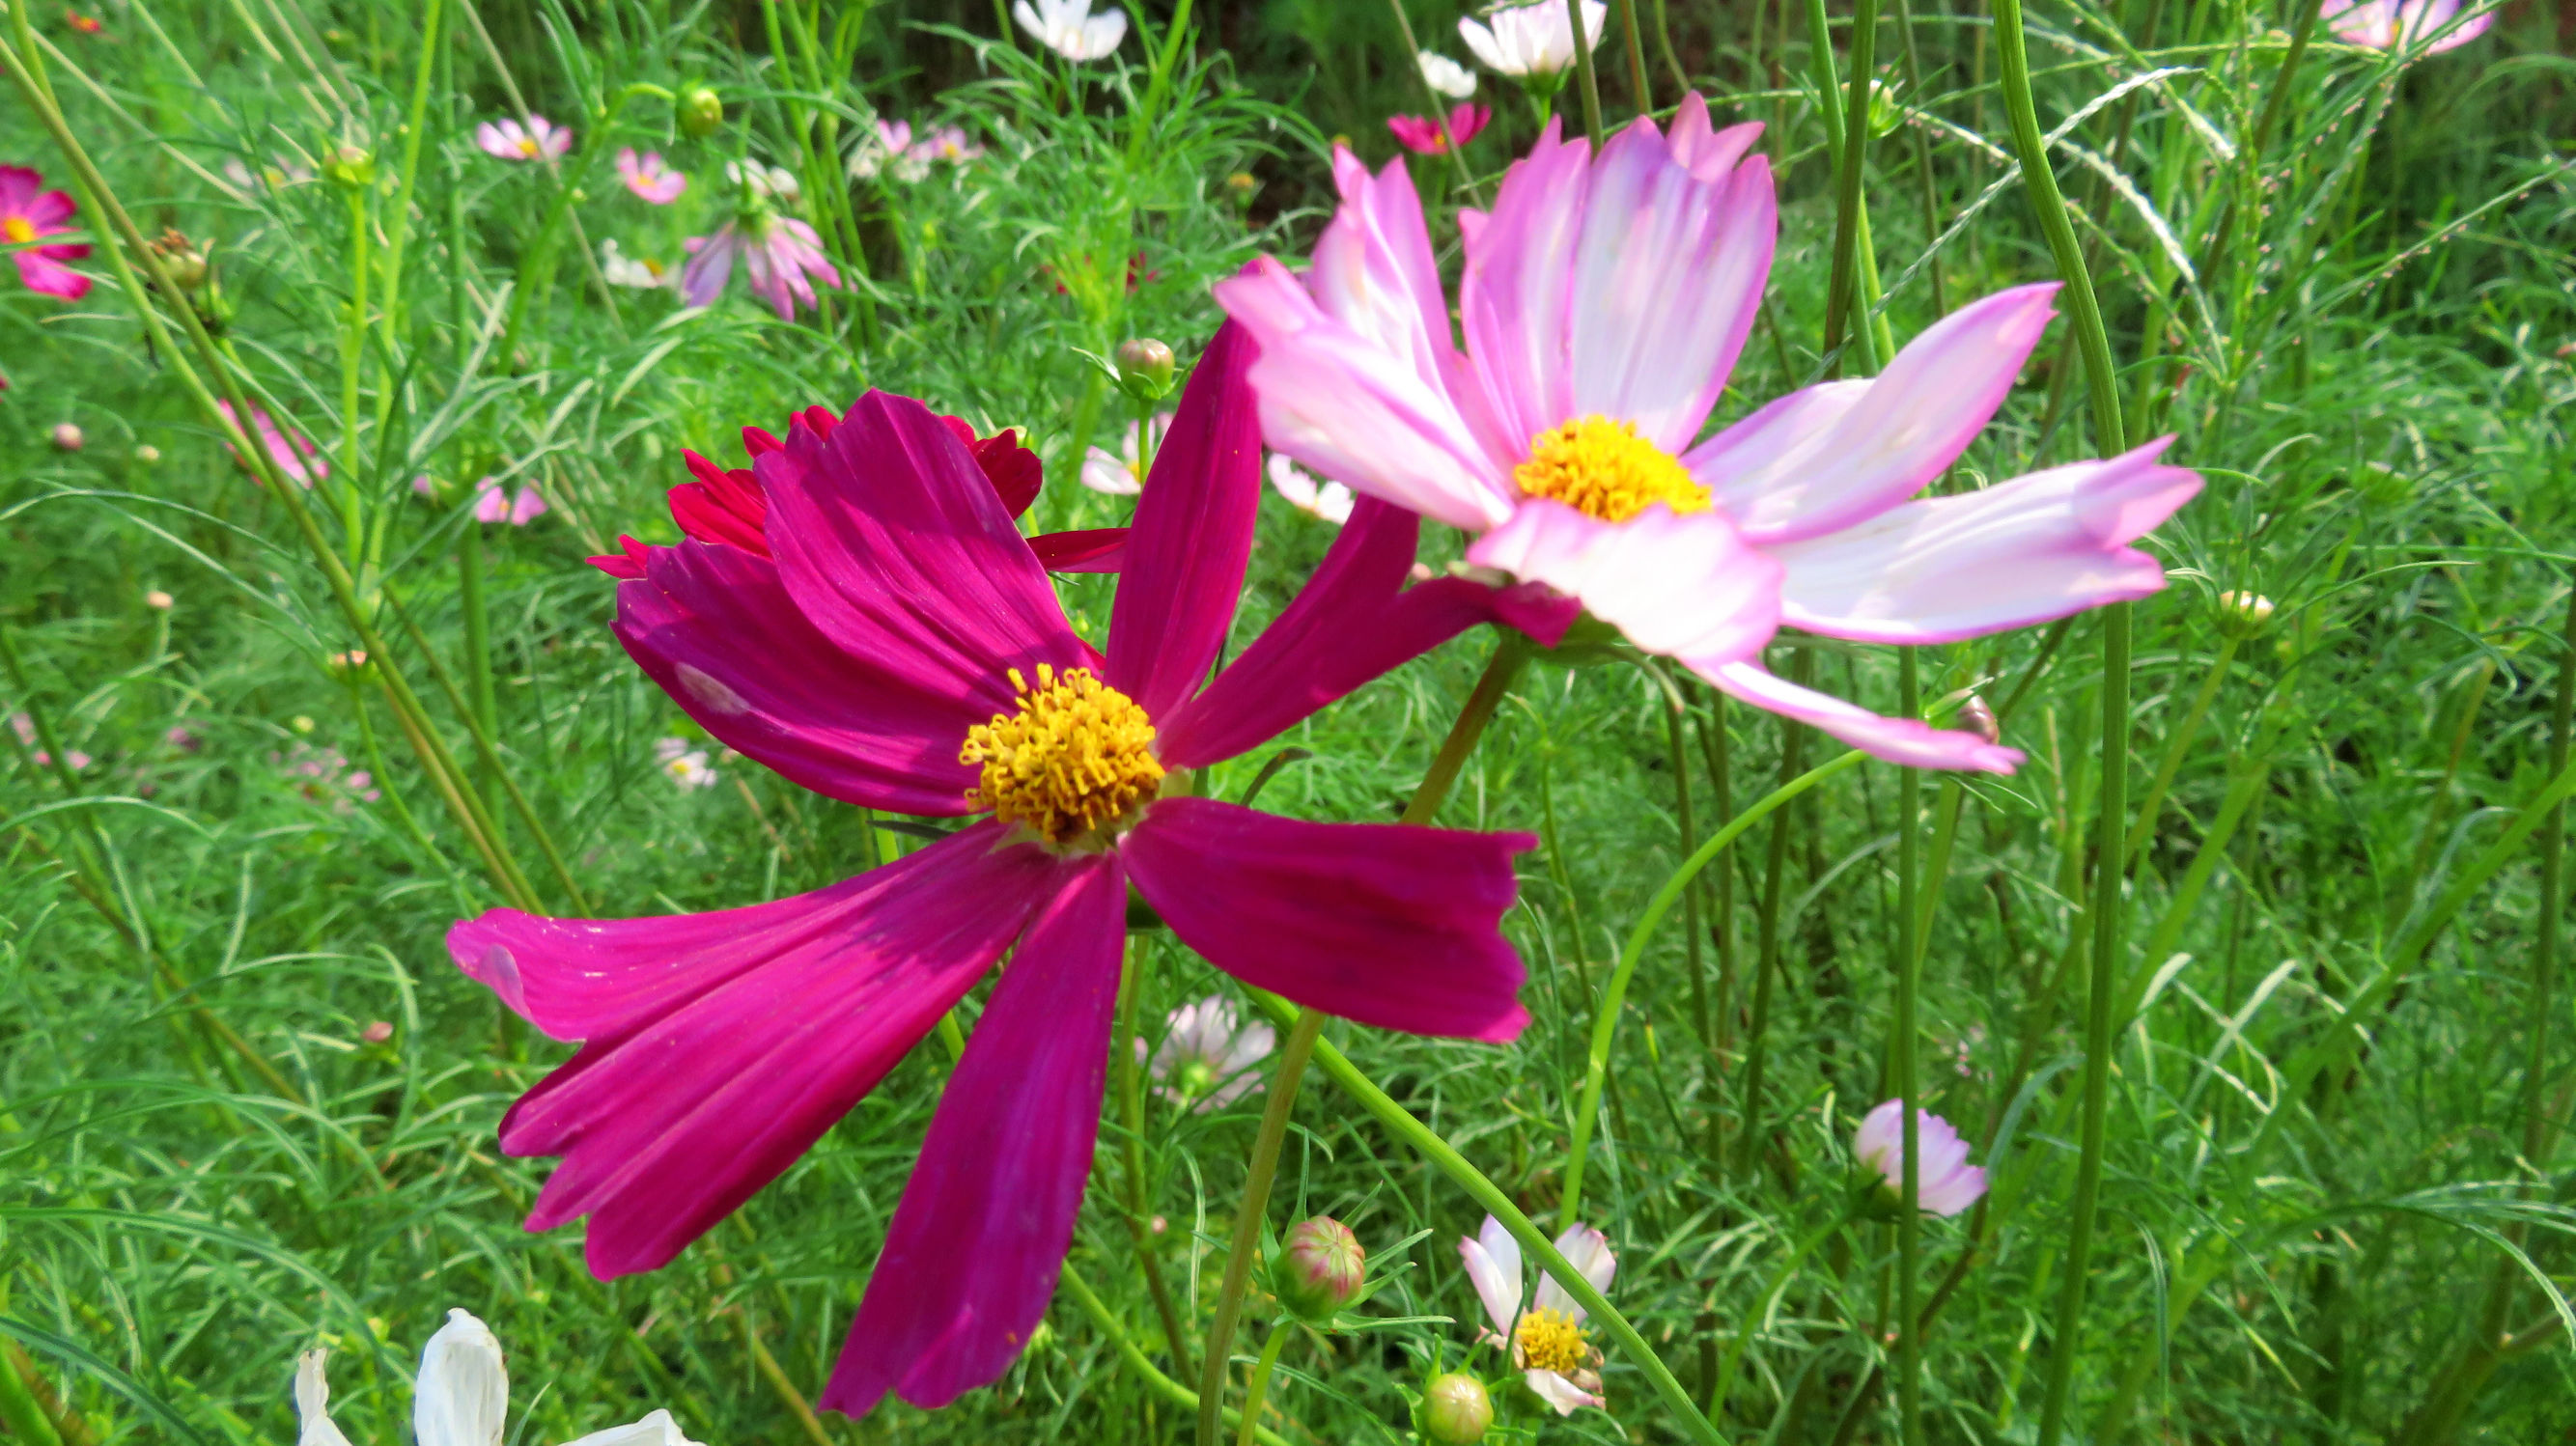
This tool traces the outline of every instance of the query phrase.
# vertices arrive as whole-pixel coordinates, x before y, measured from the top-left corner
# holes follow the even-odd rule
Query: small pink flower
[[[1494,1329],[1478,1336],[1503,1346],[1530,1389],[1563,1417],[1583,1407],[1606,1408],[1600,1371],[1601,1353],[1587,1341],[1582,1329],[1587,1312],[1552,1276],[1543,1274],[1534,1293],[1524,1298],[1520,1244],[1489,1214],[1476,1237],[1459,1240],[1463,1262]],[[1556,1238],[1555,1247],[1595,1290],[1607,1292],[1615,1273],[1616,1260],[1603,1233],[1577,1221]]]
[[[1239,1027],[1234,1006],[1221,995],[1178,1006],[1168,1017],[1166,1038],[1152,1052],[1149,1071],[1158,1082],[1157,1093],[1176,1104],[1190,1104],[1198,1114],[1225,1105],[1260,1087],[1257,1065],[1271,1053],[1277,1040],[1273,1027],[1257,1020]],[[1135,1042],[1139,1057],[1146,1053],[1142,1038]]]
[[[886,155],[899,154],[911,149],[913,132],[909,122],[904,120],[888,121],[880,118],[875,124],[878,143]]]
[[[1409,150],[1422,154],[1444,154],[1453,147],[1463,147],[1490,122],[1492,113],[1490,106],[1463,101],[1451,110],[1445,121],[1410,115],[1389,117],[1387,125],[1399,143]]]
[[[201,740],[195,732],[183,725],[174,725],[163,734],[164,744],[188,753],[196,753],[201,746]]]
[[[41,238],[74,230],[66,223],[76,208],[66,192],[40,190],[41,174],[30,167],[0,166],[0,242],[8,247],[23,283],[31,290],[69,300],[81,299],[92,285],[89,278],[58,263],[87,257],[90,249],[86,243],[33,244]]]
[[[2346,43],[2384,50],[2422,45],[2426,54],[2443,52],[2465,45],[2489,30],[2497,15],[2494,9],[2486,10],[2425,44],[2426,38],[2451,27],[2462,6],[2460,0],[2324,0],[2317,14]]]
[[[811,225],[795,218],[756,213],[729,221],[712,236],[690,238],[684,243],[691,257],[682,271],[681,288],[687,306],[708,307],[722,295],[736,259],[741,259],[750,291],[771,305],[781,320],[792,320],[799,306],[814,306],[817,299],[809,276],[837,289],[841,284],[839,275],[821,250],[819,237]]]
[[[659,152],[645,152],[640,156],[631,148],[622,148],[615,159],[616,168],[625,185],[634,195],[653,205],[666,205],[677,199],[686,188],[687,179],[684,174],[668,168]]]
[[[514,499],[492,478],[486,477],[482,481],[473,513],[476,522],[489,524],[506,522],[510,526],[521,527],[551,509],[533,486],[522,486]]]
[[[958,164],[983,156],[984,148],[971,142],[961,126],[948,125],[931,132],[909,150],[911,155],[923,160]]]
[[[542,116],[532,113],[525,127],[515,118],[483,123],[476,128],[475,139],[478,146],[488,154],[511,162],[560,157],[568,151],[573,141],[572,129],[554,125]]]
[[[252,406],[253,429],[257,431],[269,457],[282,473],[308,489],[330,474],[327,464],[320,460],[317,446],[303,437],[282,432],[263,409]],[[240,422],[228,401],[217,401],[218,408],[226,418]]]
[[[1921,1163],[1917,1171],[1917,1203],[1922,1212],[1949,1218],[1963,1212],[1987,1192],[1986,1170],[1967,1164],[1968,1146],[1947,1121],[1918,1108],[1916,1114]],[[1902,1101],[1891,1099],[1870,1110],[1856,1131],[1853,1149],[1859,1164],[1880,1176],[1887,1191],[1901,1199],[1903,1166]]]

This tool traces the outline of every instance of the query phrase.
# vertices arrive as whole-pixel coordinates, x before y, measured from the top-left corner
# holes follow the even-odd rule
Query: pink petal
[[[1550,1405],[1561,1416],[1569,1416],[1582,1407],[1606,1407],[1606,1398],[1583,1390],[1562,1374],[1550,1370],[1530,1369],[1524,1372],[1524,1377],[1531,1389]]]
[[[920,402],[870,390],[825,438],[804,427],[793,428],[784,449],[755,457],[753,468],[770,505],[765,529],[788,593],[810,622],[844,651],[926,691],[960,701],[982,717],[1016,710],[1007,670],[1019,667],[1032,679],[1040,661],[1062,668],[1091,666],[1095,655],[1070,632],[1044,570],[967,449]]]
[[[1446,121],[1449,143],[1461,147],[1468,143],[1490,123],[1492,112],[1491,106],[1469,102],[1461,102],[1450,111]]]
[[[860,1099],[992,962],[1063,873],[1037,848],[995,848],[1003,830],[988,824],[827,890],[749,908],[707,914],[610,921],[545,919],[501,908],[453,928],[447,943],[458,966],[551,1036],[586,1040],[580,1052],[520,1100],[503,1120],[501,1146],[511,1155],[564,1155],[528,1221],[532,1231],[590,1215],[585,1258],[601,1278],[656,1268],[770,1181]]]
[[[1442,128],[1437,121],[1418,116],[1402,115],[1389,117],[1385,123],[1399,144],[1411,151],[1421,154],[1440,154],[1444,147]]]
[[[1518,1319],[1522,1294],[1521,1260],[1518,1245],[1490,1215],[1482,1232],[1486,1239],[1460,1238],[1459,1248],[1468,1277],[1496,1332],[1507,1339]]]
[[[51,234],[62,229],[75,213],[76,205],[69,193],[61,190],[51,190],[36,194],[18,210],[35,228],[39,235]],[[85,246],[76,255],[87,255]]]
[[[1121,852],[1137,888],[1183,942],[1238,979],[1307,1005],[1373,1026],[1409,1032],[1491,1040],[1514,1039],[1530,1017],[1516,1000],[1523,964],[1497,928],[1516,895],[1511,858],[1536,845],[1532,835],[1478,833],[1387,824],[1336,824],[1295,821],[1208,799],[1183,797],[1158,800],[1124,841]]]
[[[616,635],[649,677],[715,738],[805,788],[857,805],[913,815],[954,816],[971,811],[965,797],[978,773],[957,757],[968,730],[1011,705],[940,670],[922,668],[900,648],[854,653],[835,645],[796,608],[771,561],[734,548],[686,540],[677,547],[650,549],[645,578],[619,587]]]
[[[1274,622],[1196,697],[1157,721],[1157,756],[1170,767],[1198,768],[1248,751],[1355,689],[1483,621],[1523,627],[1552,646],[1578,611],[1575,604],[1533,586],[1499,590],[1461,578],[1442,578],[1406,588],[1417,545],[1419,517],[1373,498],[1360,501],[1317,570]]]
[[[1029,545],[1043,567],[1052,572],[1085,573],[1118,573],[1124,568],[1129,528],[1113,527],[1036,535],[1029,539]]]
[[[1733,170],[1758,139],[1763,128],[1761,122],[1746,122],[1713,133],[1705,99],[1698,92],[1687,94],[1678,109],[1668,133],[1668,143],[1673,159],[1702,181],[1715,181]]]
[[[1591,177],[1589,144],[1560,140],[1560,121],[1551,120],[1530,153],[1508,169],[1494,207],[1468,247],[1460,291],[1460,308],[1472,366],[1488,416],[1484,440],[1497,457],[1517,460],[1537,433],[1576,415],[1571,367],[1572,283]]]
[[[507,498],[502,489],[487,478],[478,494],[472,516],[476,522],[488,524],[501,522],[508,516],[509,506]]]
[[[1470,545],[1467,560],[1579,599],[1590,614],[1619,628],[1629,641],[1649,652],[1680,659],[1696,670],[1756,656],[1779,626],[1779,565],[1744,542],[1724,515],[1713,510],[1679,515],[1659,505],[1624,523],[1603,523],[1552,499],[1523,501],[1510,520]]]
[[[722,297],[737,255],[744,244],[735,223],[729,222],[710,237],[691,237],[684,243],[691,257],[682,270],[681,286],[684,302],[694,308],[710,306]]]
[[[0,215],[23,214],[29,202],[38,192],[42,185],[41,173],[30,167],[14,165],[0,165]]]
[[[43,253],[74,250],[70,247],[48,247],[38,251],[21,251],[13,255],[22,282],[30,290],[68,300],[79,300],[93,285],[88,277],[58,264]],[[86,246],[75,248],[85,255]]]
[[[1615,1275],[1616,1261],[1603,1232],[1578,1221],[1561,1232],[1554,1242],[1557,1248],[1595,1290],[1606,1293]],[[1533,1300],[1534,1308],[1554,1310],[1580,1323],[1588,1314],[1551,1275],[1543,1275]]]
[[[511,526],[522,526],[549,511],[549,506],[533,486],[523,486],[513,500],[509,511],[508,520]]]
[[[1244,374],[1253,359],[1253,344],[1243,328],[1231,322],[1220,328],[1193,371],[1136,508],[1108,637],[1106,681],[1132,698],[1153,719],[1166,715],[1197,691],[1225,642],[1245,576],[1261,493],[1261,441],[1254,401]]]
[[[505,123],[508,130],[492,122],[481,123],[475,128],[474,137],[479,148],[496,157],[515,160],[519,158],[511,133],[519,130],[515,121]]]
[[[1934,729],[1920,721],[1889,718],[1777,677],[1753,662],[1745,661],[1692,670],[1704,679],[1739,700],[1812,726],[1877,758],[1911,766],[2011,774],[2024,756],[2019,750],[1988,743],[1975,733]]]
[[[2051,316],[2055,282],[2002,291],[1954,312],[1907,344],[1881,375],[1866,382],[1831,383],[1783,396],[1684,456],[1683,461],[1754,543],[1765,545],[1804,539],[1856,524],[1913,496],[1961,455],[1998,409]]]
[[[2155,527],[2202,488],[2197,473],[2155,462],[2172,440],[2169,436],[2113,459],[2060,466],[1968,494],[1909,502],[1851,528],[1765,550],[1783,566],[1782,620],[1807,630],[1855,640],[1901,643],[1951,642],[2054,619],[2104,604],[2151,595],[2166,585],[2163,567],[2154,557],[2125,545]]]
[[[1610,142],[1591,173],[1570,295],[1571,416],[1596,414],[1629,421],[1667,452],[1679,453],[1694,440],[1734,366],[1757,314],[1777,235],[1776,202],[1767,160],[1757,156],[1718,180],[1704,181],[1676,159],[1649,119],[1639,118]]]
[[[1098,855],[1071,868],[1075,876],[1033,923],[1006,969],[955,1073],[947,1085],[820,1406],[862,1417],[891,1389],[913,1405],[934,1409],[1001,1376],[1025,1346],[1054,1292],[1093,1159],[1123,940],[1125,884],[1113,859]]]
[[[1316,244],[1305,287],[1322,313],[1397,356],[1423,381],[1437,384],[1454,354],[1444,294],[1420,203],[1404,164],[1394,160],[1373,177],[1347,148],[1335,149],[1334,174],[1343,204]]]

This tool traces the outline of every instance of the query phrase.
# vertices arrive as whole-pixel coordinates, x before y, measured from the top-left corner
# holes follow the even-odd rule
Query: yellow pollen
[[[1514,478],[1525,495],[1554,499],[1603,522],[1625,522],[1659,502],[1677,513],[1700,512],[1712,506],[1709,491],[1695,481],[1677,459],[1638,433],[1634,425],[1594,415],[1547,429],[1532,439],[1529,458],[1514,469]]]
[[[1583,1365],[1587,1354],[1587,1345],[1582,1330],[1568,1315],[1549,1308],[1537,1308],[1523,1314],[1514,1330],[1514,1339],[1520,1350],[1524,1368],[1547,1370],[1569,1375]]]
[[[36,234],[33,224],[23,217],[13,215],[0,219],[0,236],[4,236],[9,244],[24,244],[34,241]]]
[[[524,136],[517,141],[517,148],[523,156],[533,158],[539,155],[540,151],[539,143],[532,137]]]
[[[1034,688],[1017,668],[1008,672],[1019,710],[970,729],[959,760],[982,766],[979,784],[967,794],[971,805],[992,808],[1002,822],[1025,826],[1059,844],[1070,844],[1117,822],[1154,797],[1165,771],[1150,751],[1155,731],[1142,707],[1083,668],[1056,672],[1051,665],[1039,664]]]

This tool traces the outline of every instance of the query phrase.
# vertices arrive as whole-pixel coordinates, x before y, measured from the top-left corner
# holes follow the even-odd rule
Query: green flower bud
[[[1358,1295],[1366,1279],[1366,1254],[1353,1233],[1342,1222],[1320,1215],[1291,1227],[1271,1265],[1272,1289],[1285,1309],[1309,1321],[1323,1325]]]
[[[353,144],[342,144],[331,153],[324,163],[324,173],[333,184],[352,190],[362,189],[372,184],[375,178],[374,157],[366,148]]]
[[[724,122],[724,107],[722,99],[714,89],[704,84],[696,84],[685,88],[680,94],[677,104],[677,120],[683,133],[693,138],[704,138],[714,133]]]
[[[1121,389],[1138,400],[1149,403],[1159,400],[1171,390],[1176,370],[1176,359],[1170,347],[1162,341],[1150,338],[1133,338],[1121,344],[1115,353]]]
[[[2269,598],[2249,591],[2228,591],[2220,594],[2218,600],[2224,626],[2241,634],[2261,632],[2274,615],[2275,605]]]
[[[1430,1380],[1417,1414],[1417,1426],[1428,1439],[1443,1446],[1472,1446],[1483,1439],[1493,1420],[1493,1407],[1484,1385],[1474,1377],[1461,1373],[1447,1373]]]

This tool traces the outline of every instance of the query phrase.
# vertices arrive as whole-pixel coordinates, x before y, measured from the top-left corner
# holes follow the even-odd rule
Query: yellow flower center
[[[1019,710],[970,729],[959,760],[982,766],[979,784],[967,794],[971,805],[991,808],[1002,822],[1025,826],[1057,844],[1073,844],[1123,819],[1154,797],[1165,771],[1150,752],[1155,730],[1142,707],[1083,668],[1056,672],[1051,665],[1039,664],[1034,689],[1017,668],[1008,672]]]
[[[528,136],[522,136],[517,142],[517,148],[524,157],[533,158],[540,154],[540,146],[535,138]]]
[[[1537,1308],[1523,1314],[1513,1332],[1525,1367],[1570,1374],[1583,1365],[1587,1354],[1587,1344],[1582,1330],[1569,1315],[1549,1308]]]
[[[36,238],[34,226],[25,217],[12,215],[0,220],[0,236],[4,236],[9,244],[28,244]]]
[[[1706,511],[1712,504],[1708,490],[1695,481],[1677,459],[1638,433],[1634,425],[1594,415],[1547,429],[1532,439],[1530,457],[1514,469],[1514,479],[1526,496],[1554,499],[1603,522],[1625,522],[1660,502],[1678,514]]]

